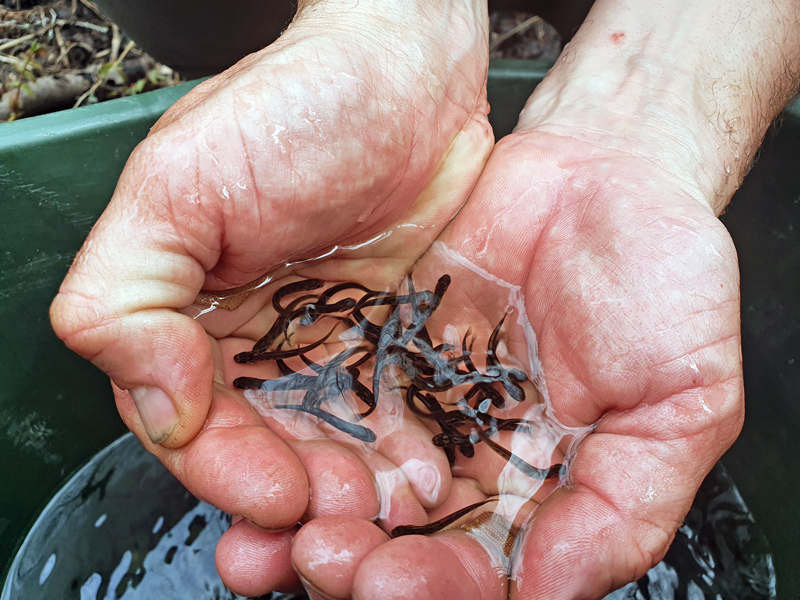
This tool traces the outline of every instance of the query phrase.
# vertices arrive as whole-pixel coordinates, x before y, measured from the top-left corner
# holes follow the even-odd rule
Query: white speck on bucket
[[[99,574],[95,572],[88,578],[81,588],[80,595],[81,600],[96,600],[99,589],[102,583],[102,578]]]
[[[152,532],[154,534],[158,533],[162,527],[164,523],[164,517],[160,515],[153,527]]]
[[[123,555],[119,563],[112,573],[110,578],[108,587],[109,593],[106,597],[110,599],[110,593],[115,591],[125,575],[129,571],[132,561],[132,553],[130,550],[126,550]],[[130,582],[127,583],[130,587]]]
[[[56,554],[52,553],[48,558],[44,566],[43,567],[39,577],[39,586],[43,585],[48,578],[52,572],[55,566],[56,562]]]

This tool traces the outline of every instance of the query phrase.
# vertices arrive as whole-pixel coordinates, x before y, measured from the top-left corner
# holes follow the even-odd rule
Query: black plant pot
[[[266,46],[277,38],[292,19],[296,5],[291,0],[237,0],[233,2],[206,0],[96,0],[97,6],[126,33],[157,60],[169,66],[189,79],[219,73],[243,57]]]
[[[289,0],[238,0],[228,3],[211,0],[96,0],[96,4],[133,39],[155,58],[190,79],[220,72],[247,55],[264,47],[276,39],[290,22],[295,12],[296,2]],[[584,19],[594,0],[570,0],[559,2],[544,0],[494,0],[489,2],[490,9],[507,10],[522,10],[538,14],[553,24],[567,42]]]

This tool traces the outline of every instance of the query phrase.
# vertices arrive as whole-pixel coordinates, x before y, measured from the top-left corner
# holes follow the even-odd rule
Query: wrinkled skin
[[[518,132],[499,143],[468,202],[439,240],[493,275],[524,289],[528,316],[537,334],[540,354],[556,417],[570,426],[598,423],[596,431],[583,441],[572,467],[572,486],[556,490],[539,507],[515,559],[511,584],[476,540],[457,529],[425,538],[387,539],[377,526],[355,515],[322,517],[305,526],[295,539],[291,560],[311,589],[336,598],[504,598],[509,589],[515,598],[594,598],[641,576],[663,556],[702,479],[739,433],[743,416],[737,263],[731,240],[712,212],[654,168],[632,158],[560,135],[533,130]],[[456,469],[449,497],[429,513],[431,519],[488,496],[499,470]],[[435,250],[418,263],[417,272],[443,270]],[[491,312],[489,296],[477,296],[472,312]],[[530,502],[520,511],[526,515],[535,505]]]
[[[351,261],[329,260],[332,269],[380,286],[412,266],[464,203],[494,145],[484,87],[488,65],[485,6],[480,2],[376,9],[367,3],[304,3],[291,27],[277,42],[195,89],[167,112],[129,159],[112,200],[73,264],[50,310],[54,329],[67,344],[111,375],[118,407],[126,424],[194,494],[267,530],[286,530],[306,512],[318,454],[332,453],[290,447],[268,429],[261,417],[224,384],[221,340],[251,319],[246,305],[229,320],[210,314],[208,334],[198,322],[174,310],[191,305],[200,289],[225,289],[246,283],[288,261],[314,257],[337,245],[358,245],[394,228],[392,236],[351,255]],[[250,596],[275,587],[290,589],[299,585],[295,574],[285,569],[266,574],[259,562],[221,555],[220,572],[232,588]],[[177,411],[177,425],[165,432],[142,418],[127,390],[144,387],[164,390]],[[375,516],[368,511],[355,502],[358,516]],[[286,535],[275,534],[276,543],[286,543]],[[236,543],[236,551],[247,554],[247,546]]]
[[[737,265],[732,243],[704,201],[676,183],[679,178],[640,159],[608,150],[568,131],[522,130],[500,142],[483,168],[492,144],[485,113],[485,40],[455,13],[450,26],[464,43],[455,66],[430,47],[429,63],[451,66],[447,73],[428,73],[439,85],[422,92],[400,75],[391,90],[365,62],[377,55],[395,68],[405,57],[399,41],[391,53],[367,52],[344,21],[312,44],[303,25],[313,25],[315,4],[275,46],[203,86],[166,115],[128,163],[112,203],[82,251],[52,308],[58,335],[112,375],[119,410],[128,425],[192,492],[238,517],[217,548],[217,565],[225,583],[242,595],[299,587],[298,572],[311,592],[339,598],[505,598],[594,598],[639,576],[662,557],[705,474],[736,437],[743,417]],[[356,244],[409,222],[384,239],[339,259],[334,257],[296,272],[303,276],[358,281],[374,287],[393,286],[437,238],[490,273],[523,289],[556,417],[566,425],[599,424],[581,446],[572,468],[572,485],[550,494],[528,522],[510,581],[476,540],[460,531],[392,540],[372,521],[381,509],[375,473],[401,473],[385,527],[432,519],[493,493],[476,473],[463,468],[452,477],[443,453],[426,441],[424,426],[408,418],[385,446],[368,456],[323,435],[300,441],[257,413],[229,384],[240,373],[230,359],[267,330],[269,287],[253,295],[236,312],[213,311],[196,322],[170,309],[188,307],[201,287],[221,289],[245,283],[287,260],[312,257],[336,245]],[[161,386],[179,406],[180,423],[160,446],[152,443],[125,387]],[[360,75],[365,87],[334,75],[335,111],[319,77],[340,70]],[[438,273],[437,254],[423,256],[417,270]],[[477,296],[468,310],[496,319]],[[403,469],[406,464],[425,464],[426,470]],[[293,539],[299,518],[309,521]]]
[[[71,346],[108,373],[120,389],[148,386],[162,388],[178,408],[180,422],[161,445],[172,449],[188,443],[203,426],[210,403],[213,368],[209,342],[201,327],[168,309],[190,306],[200,288],[225,289],[249,282],[289,260],[312,258],[338,245],[360,244],[402,223],[417,223],[395,234],[389,244],[369,248],[371,255],[413,264],[467,197],[493,145],[484,86],[488,66],[484,7],[457,2],[415,12],[405,8],[379,15],[365,1],[355,8],[330,2],[304,5],[291,27],[277,42],[195,89],[168,111],[129,159],[111,202],[76,259],[51,311],[55,331]]]

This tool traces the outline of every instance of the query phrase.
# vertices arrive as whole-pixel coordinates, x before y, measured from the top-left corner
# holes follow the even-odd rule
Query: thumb
[[[191,253],[165,213],[144,200],[133,202],[120,196],[122,184],[81,249],[50,308],[51,322],[56,333],[69,347],[107,373],[120,388],[130,391],[148,436],[153,442],[172,448],[182,446],[191,440],[203,426],[210,404],[215,370],[209,338],[199,324],[176,310],[192,304],[205,279],[205,269],[196,257],[213,266],[218,254],[213,251]]]

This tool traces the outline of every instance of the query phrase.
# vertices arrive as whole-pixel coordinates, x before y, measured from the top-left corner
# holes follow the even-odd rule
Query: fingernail
[[[413,490],[421,497],[420,499],[432,504],[436,504],[442,488],[440,472],[436,468],[417,459],[411,459],[402,464],[399,468],[411,484],[417,489]]]
[[[164,391],[156,387],[139,386],[129,390],[146,431],[153,444],[159,444],[166,440],[173,431],[179,420],[177,412],[171,400]]]
[[[294,524],[287,527],[277,528],[268,528],[261,526],[257,524],[253,521],[244,517],[239,520],[243,520],[249,525],[255,529],[264,533],[275,534],[282,533],[296,526]]]
[[[302,585],[310,599],[311,600],[337,600],[337,599],[324,593],[311,583],[302,575],[295,569],[297,573]]]

